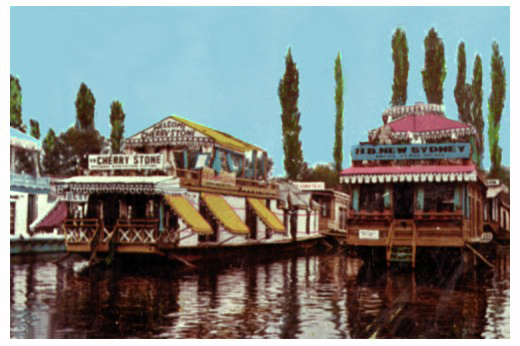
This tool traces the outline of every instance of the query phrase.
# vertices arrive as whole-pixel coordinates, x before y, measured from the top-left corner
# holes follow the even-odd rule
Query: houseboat
[[[14,128],[10,128],[10,254],[17,254],[52,252],[60,252],[65,251],[64,238],[59,232],[59,228],[35,229],[30,229],[31,224],[55,206],[55,202],[49,194],[50,190],[50,178],[41,176],[40,167],[41,143],[34,138]]]
[[[352,207],[348,216],[346,243],[368,256],[380,254],[389,266],[391,262],[410,262],[415,268],[417,252],[431,250],[435,253],[442,250],[472,248],[473,244],[491,241],[491,234],[484,231],[484,211],[486,191],[484,179],[472,159],[472,147],[476,138],[474,128],[466,124],[446,118],[442,105],[428,104],[418,104],[411,106],[400,106],[387,109],[382,116],[384,125],[369,132],[368,141],[351,147],[352,166],[341,172],[340,179],[352,192]]]
[[[484,222],[486,230],[493,233],[495,239],[501,242],[508,242],[510,238],[510,212],[509,199],[510,201],[509,189],[497,179],[490,179],[486,181],[487,191],[484,212]]]
[[[319,217],[319,227],[320,233],[332,236],[339,239],[345,238],[347,230],[347,222],[350,205],[350,196],[347,194],[339,190],[326,187],[324,182],[294,182],[293,184],[306,194],[306,198],[310,198],[312,202],[316,205],[320,212]]]
[[[123,154],[89,155],[89,168],[85,175],[58,180],[53,186],[57,195],[67,202],[67,216],[63,223],[67,252],[98,258],[141,254],[169,258],[189,264],[195,261],[223,258],[227,255],[255,254],[264,249],[278,252],[293,247],[302,248],[314,246],[322,236],[318,230],[319,210],[310,201],[300,198],[301,192],[289,182],[273,182],[268,179],[269,158],[266,151],[227,134],[177,116],[169,116],[150,127],[124,140]]]

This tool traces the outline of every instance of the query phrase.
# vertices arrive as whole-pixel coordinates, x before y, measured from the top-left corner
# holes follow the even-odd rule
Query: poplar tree
[[[10,127],[17,129],[25,133],[26,129],[25,125],[23,124],[22,117],[22,93],[20,84],[19,79],[10,74]]]
[[[484,139],[483,135],[484,127],[484,123],[482,109],[483,94],[482,85],[482,61],[480,55],[477,54],[475,59],[473,71],[473,77],[471,86],[472,92],[471,91],[472,97],[471,108],[472,124],[475,128],[477,132],[477,161],[478,167],[482,168],[482,165],[484,153]]]
[[[90,129],[94,129],[94,119],[95,105],[96,101],[93,94],[89,88],[87,87],[85,83],[81,83],[77,96],[75,103],[76,109],[76,128],[85,130]]]
[[[447,73],[445,61],[444,45],[434,28],[431,28],[424,41],[425,53],[425,58],[424,69],[422,70],[423,86],[428,102],[434,104],[443,104],[443,84]]]
[[[398,28],[394,33],[392,37],[392,57],[394,64],[394,75],[392,89],[392,94],[391,105],[394,106],[406,105],[407,97],[407,81],[409,69],[408,52],[407,40],[404,30]]]
[[[495,178],[500,173],[502,154],[502,150],[499,146],[499,137],[500,123],[506,95],[506,75],[503,58],[500,54],[498,44],[493,41],[492,48],[493,52],[491,62],[491,92],[488,101],[488,136],[491,164],[490,175]]]
[[[466,59],[465,46],[464,42],[460,42],[458,48],[457,58],[458,66],[456,84],[454,91],[454,95],[456,103],[458,108],[459,120],[463,121],[462,118],[464,103],[465,88],[466,78]]]
[[[282,137],[284,153],[284,167],[289,179],[295,181],[299,179],[303,170],[303,157],[301,141],[299,139],[299,135],[301,131],[300,120],[300,113],[298,109],[299,85],[299,74],[291,54],[291,49],[289,48],[285,61],[286,65],[285,73],[279,83],[278,93],[282,110],[281,118],[282,124]]]
[[[118,101],[113,101],[111,105],[110,121],[112,129],[110,139],[111,137],[111,143],[112,153],[121,153],[121,143],[123,138],[124,128],[125,113],[123,111],[122,103]]]
[[[335,72],[336,90],[335,95],[336,111],[335,134],[335,138],[333,154],[335,163],[335,168],[336,172],[340,172],[342,168],[343,154],[342,150],[343,144],[343,114],[344,108],[343,93],[344,93],[343,89],[344,83],[342,74],[341,61],[341,56],[339,52],[335,61]]]

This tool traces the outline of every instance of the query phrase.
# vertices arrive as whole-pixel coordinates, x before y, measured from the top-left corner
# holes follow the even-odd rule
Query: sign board
[[[201,182],[202,186],[222,188],[236,188],[236,174],[224,171],[221,171],[219,175],[215,175],[214,169],[209,168],[205,167],[202,169]]]
[[[293,182],[293,184],[303,191],[314,190],[324,190],[325,188],[325,183],[323,182]]]
[[[132,170],[143,169],[152,170],[164,168],[164,159],[162,154],[135,154],[125,155],[113,154],[111,155],[89,155],[88,164],[89,162],[89,170]]]
[[[137,134],[125,140],[125,146],[130,147],[139,147],[145,144],[155,146],[171,145],[175,146],[204,147],[212,146],[214,144],[214,140],[200,132],[196,131],[187,125],[172,118],[167,118],[162,121],[149,128],[144,130]]]
[[[379,230],[364,230],[360,229],[358,234],[359,239],[378,240],[379,238]]]
[[[447,159],[470,158],[470,143],[442,143],[420,144],[386,145],[359,145],[353,146],[351,152],[352,160],[356,161],[367,160],[415,160],[438,159]]]

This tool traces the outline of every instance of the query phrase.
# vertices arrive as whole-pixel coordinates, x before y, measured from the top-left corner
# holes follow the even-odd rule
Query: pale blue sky
[[[489,169],[489,155],[487,151],[487,101],[490,91],[491,42],[497,41],[505,63],[507,78],[507,98],[503,113],[500,144],[503,150],[503,165],[510,165],[510,46],[510,10],[506,7],[172,7],[11,7],[10,73],[20,78],[23,96],[23,120],[27,125],[31,117],[39,121],[43,139],[50,126],[59,134],[75,122],[75,98],[81,82],[85,82],[96,98],[96,127],[105,137],[110,135],[109,113],[112,100],[121,100],[126,114],[125,136],[130,136],[171,114],[175,114],[228,133],[266,149],[275,162],[275,175],[284,175],[278,83],[285,70],[285,56],[290,46],[300,74],[300,107],[304,159],[311,164],[333,161],[335,106],[334,60],[340,51],[345,82],[344,143],[344,167],[350,167],[349,147],[367,139],[367,131],[381,125],[381,114],[389,105],[393,72],[391,53],[391,35],[397,27],[405,28],[409,49],[408,104],[426,100],[422,85],[421,71],[424,64],[424,38],[430,28],[434,26],[444,42],[448,74],[444,86],[444,101],[448,118],[457,119],[457,109],[453,95],[457,69],[456,59],[458,42],[465,41],[467,57],[467,82],[471,81],[475,53],[480,54],[483,61],[485,134],[486,138],[485,167]]]

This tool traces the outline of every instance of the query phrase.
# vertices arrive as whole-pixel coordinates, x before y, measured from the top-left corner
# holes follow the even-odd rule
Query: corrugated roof
[[[212,138],[218,144],[223,147],[238,151],[243,152],[254,150],[258,150],[263,151],[263,149],[251,144],[247,143],[228,134],[208,127],[188,120],[182,118],[174,115],[173,114],[172,118]]]

